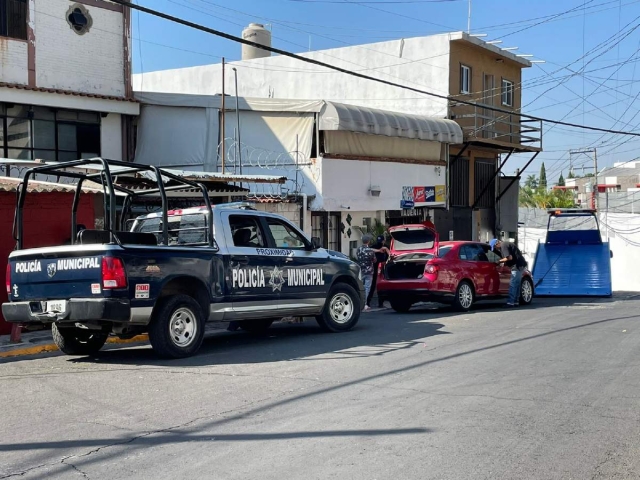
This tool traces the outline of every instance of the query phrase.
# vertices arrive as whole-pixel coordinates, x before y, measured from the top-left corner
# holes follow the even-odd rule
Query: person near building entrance
[[[384,253],[388,254],[388,250],[385,246],[379,249],[370,247],[371,242],[373,238],[371,234],[365,234],[362,238],[362,246],[359,247],[356,252],[356,258],[361,270],[362,279],[365,289],[365,299],[367,299],[371,291],[377,253]],[[364,311],[370,310],[369,306],[365,304]]]
[[[379,270],[380,265],[384,263],[388,258],[388,254],[380,250],[385,246],[385,239],[384,235],[379,235],[376,240],[376,244],[372,246],[374,250],[379,250],[375,255],[374,267],[372,281],[370,291],[367,297],[366,305],[371,308],[371,303],[376,290],[376,287]],[[382,309],[383,305],[382,302],[378,298],[378,307]]]
[[[527,265],[526,260],[516,245],[510,242],[504,242],[498,239],[494,239],[490,241],[490,247],[501,257],[499,263],[503,264],[511,269],[511,275],[508,301],[506,307],[513,307],[519,305],[520,291],[522,275],[523,271]]]

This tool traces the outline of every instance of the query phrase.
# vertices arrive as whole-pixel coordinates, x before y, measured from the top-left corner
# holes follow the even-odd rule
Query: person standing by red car
[[[493,239],[489,242],[490,248],[500,255],[499,263],[511,268],[511,275],[509,293],[509,298],[506,307],[512,307],[519,306],[519,302],[522,276],[523,272],[527,265],[526,260],[516,245],[510,242],[504,242],[498,239]]]
[[[356,252],[356,258],[361,270],[362,279],[365,289],[365,299],[367,299],[371,291],[375,266],[377,253],[384,253],[388,254],[389,250],[385,247],[378,249],[370,247],[370,244],[373,238],[371,234],[365,234],[362,238],[362,246],[359,247]],[[365,304],[364,311],[370,311],[370,306]]]
[[[375,250],[379,250],[375,254],[375,258],[372,282],[369,294],[368,293],[366,304],[370,309],[371,303],[376,290],[377,281],[379,270],[380,265],[387,261],[390,256],[381,249],[388,246],[385,245],[385,238],[383,235],[379,235],[373,248]],[[378,308],[383,308],[383,303],[378,297]]]

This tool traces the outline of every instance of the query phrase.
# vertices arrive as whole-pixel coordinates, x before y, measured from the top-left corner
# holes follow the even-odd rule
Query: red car
[[[452,304],[458,311],[468,311],[475,302],[481,300],[492,300],[508,297],[511,272],[509,267],[498,265],[499,256],[492,252],[488,244],[468,241],[439,242],[437,232],[423,225],[403,225],[389,229],[391,240],[389,260],[380,267],[377,283],[378,296],[384,301],[388,300],[396,312],[407,312],[416,302],[427,301]],[[534,293],[534,284],[530,271],[525,269],[522,279],[520,301],[521,306],[531,304]]]

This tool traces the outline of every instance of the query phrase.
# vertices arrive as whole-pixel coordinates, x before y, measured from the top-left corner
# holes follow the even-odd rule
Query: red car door
[[[498,279],[495,271],[495,267],[488,259],[481,245],[469,243],[460,247],[460,258],[464,269],[466,278],[471,278],[474,283],[475,290],[477,296],[495,295],[498,287]]]
[[[508,295],[511,276],[511,269],[497,263],[501,257],[492,251],[488,245],[483,245],[483,247],[489,260],[494,266],[494,275],[498,278],[496,279],[497,285],[497,290],[494,294],[504,295]]]

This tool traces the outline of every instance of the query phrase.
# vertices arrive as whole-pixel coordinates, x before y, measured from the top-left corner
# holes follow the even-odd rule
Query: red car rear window
[[[425,229],[414,229],[412,230],[399,230],[391,232],[391,235],[394,241],[393,246],[393,250],[400,251],[417,250],[430,249],[434,247],[435,243],[435,235],[432,231]]]

